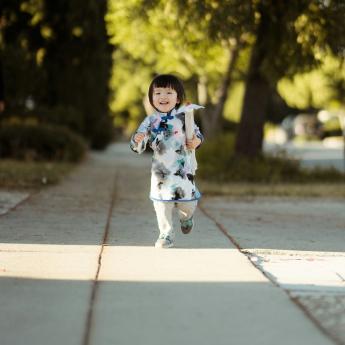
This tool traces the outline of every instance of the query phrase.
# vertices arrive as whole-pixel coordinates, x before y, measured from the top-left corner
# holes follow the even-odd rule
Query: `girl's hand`
[[[193,150],[200,145],[201,141],[195,134],[191,140],[186,139],[188,140],[186,140],[186,145],[189,150]]]
[[[137,144],[141,142],[145,137],[145,133],[137,133],[134,137],[135,144],[136,142]]]

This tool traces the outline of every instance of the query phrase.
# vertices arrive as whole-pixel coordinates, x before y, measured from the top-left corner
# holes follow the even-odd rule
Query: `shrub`
[[[229,133],[212,140],[207,140],[197,151],[197,156],[199,165],[198,176],[206,180],[212,181],[239,182],[243,181],[250,182],[275,183],[282,182],[330,182],[345,181],[345,175],[332,168],[326,169],[303,169],[300,165],[298,161],[290,159],[284,155],[276,156],[262,155],[252,159],[235,155],[234,152],[235,134]]]
[[[46,123],[55,125],[64,126],[79,134],[82,134],[84,130],[84,121],[82,113],[73,107],[69,106],[59,105],[52,108],[41,108],[37,109],[38,117],[42,123]]]
[[[113,125],[110,118],[104,117],[99,120],[99,121],[94,127],[90,139],[91,144],[91,148],[97,150],[102,150],[106,148],[108,144],[112,141],[114,136]]]
[[[44,160],[65,161],[69,161],[73,162],[81,160],[86,151],[86,145],[83,139],[78,135],[64,127],[41,124],[32,125],[24,124],[2,124],[0,127],[0,158],[9,158],[40,161]]]
[[[63,126],[68,128],[74,132],[79,134],[83,134],[84,128],[84,122],[82,114],[76,109],[70,106],[59,105],[54,107],[48,107],[40,106],[32,110],[17,107],[4,112],[1,116],[3,124],[30,124],[37,123],[53,125]]]

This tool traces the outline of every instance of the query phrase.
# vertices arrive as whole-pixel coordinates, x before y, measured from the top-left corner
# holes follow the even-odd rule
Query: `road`
[[[318,167],[321,168],[326,168],[333,167],[339,171],[344,172],[345,170],[344,155],[344,149],[342,143],[331,144],[327,145],[322,142],[306,142],[301,144],[288,143],[284,145],[279,145],[268,143],[264,143],[264,152],[273,153],[284,151],[290,156],[296,158],[300,160],[303,167],[310,168]]]

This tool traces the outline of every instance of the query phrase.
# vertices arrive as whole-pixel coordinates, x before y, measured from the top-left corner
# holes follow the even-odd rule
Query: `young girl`
[[[140,154],[145,150],[148,142],[153,151],[151,178],[151,189],[150,196],[156,212],[160,234],[155,244],[157,248],[168,248],[173,247],[174,232],[172,221],[172,209],[177,206],[182,232],[186,235],[193,229],[193,216],[198,200],[201,196],[195,184],[195,171],[193,150],[199,147],[203,141],[203,137],[198,127],[194,124],[194,137],[190,140],[186,140],[185,129],[185,112],[202,107],[191,104],[187,106],[181,106],[185,98],[184,88],[179,79],[172,75],[167,74],[157,76],[151,83],[148,93],[150,103],[157,112],[145,118],[131,138],[131,149]]]

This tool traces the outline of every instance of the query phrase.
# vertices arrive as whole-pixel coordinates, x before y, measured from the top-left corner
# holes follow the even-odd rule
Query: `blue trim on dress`
[[[199,201],[197,200],[201,199],[202,196],[199,192],[199,197],[194,199],[186,200],[181,199],[179,200],[171,200],[157,199],[150,196],[150,199],[153,201],[170,202],[178,203],[181,202],[186,202]]]

